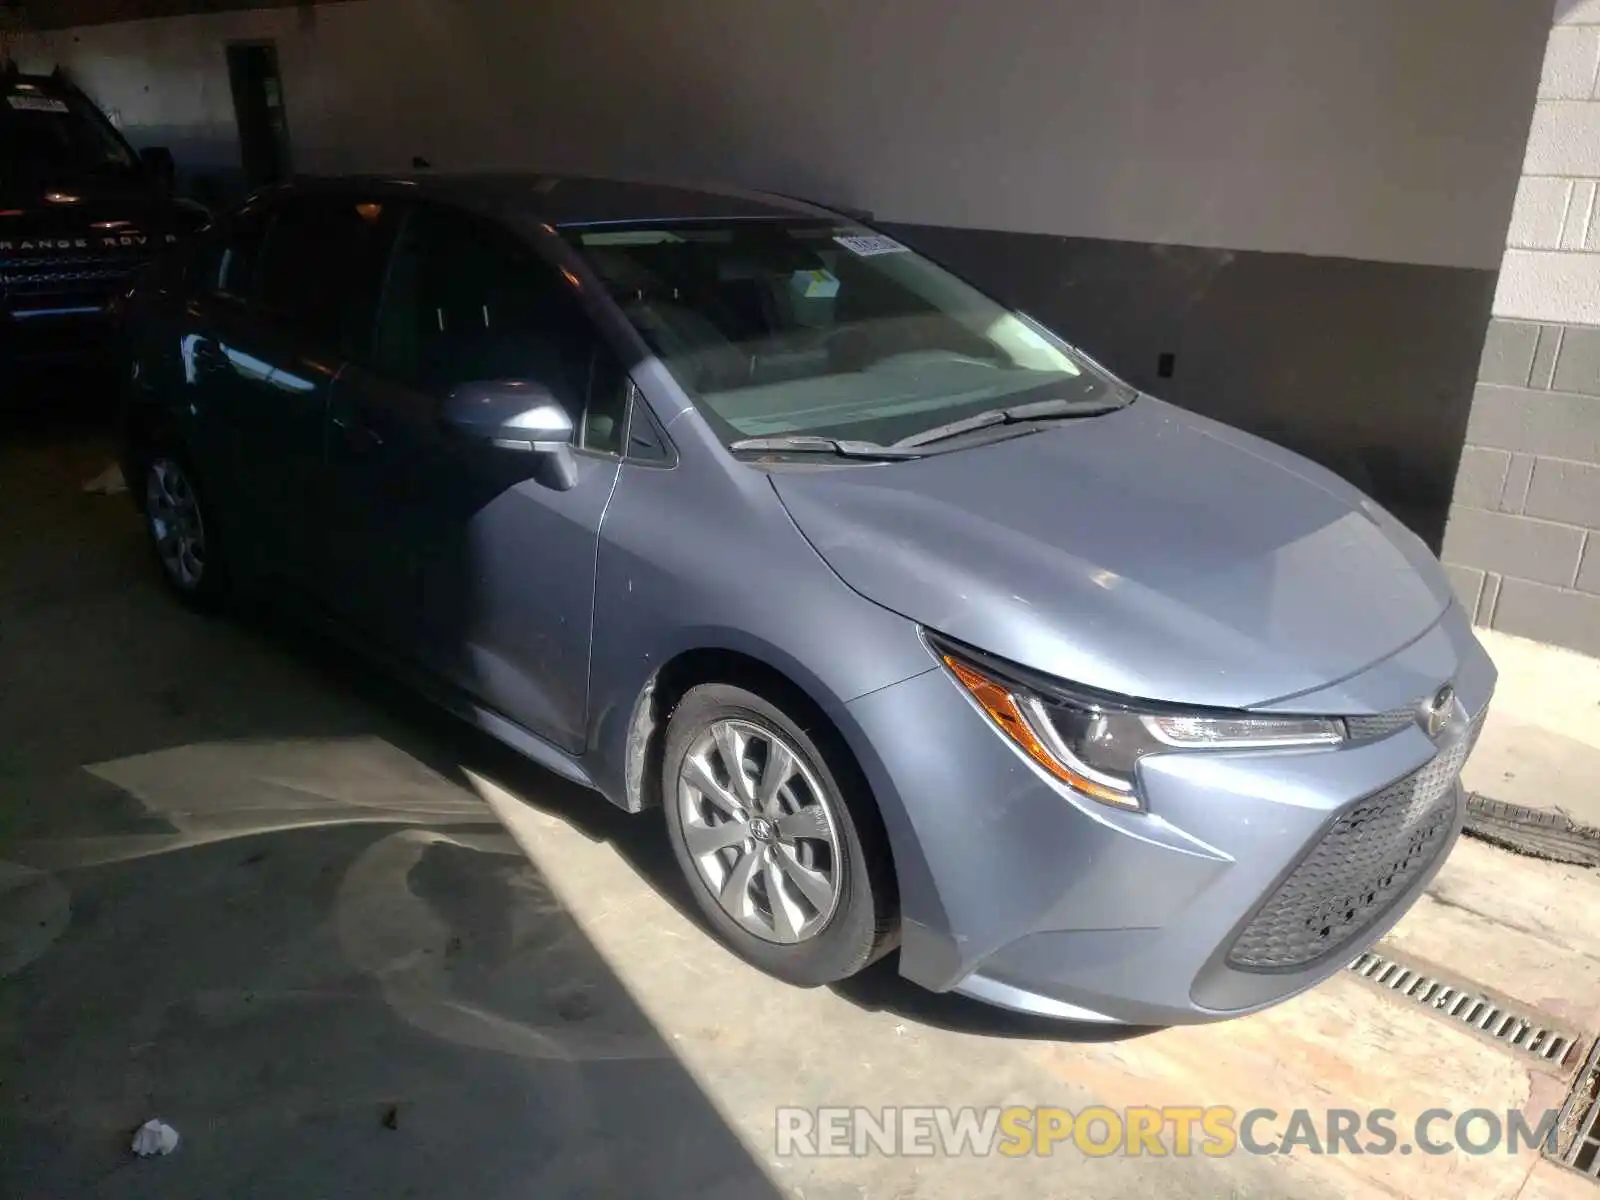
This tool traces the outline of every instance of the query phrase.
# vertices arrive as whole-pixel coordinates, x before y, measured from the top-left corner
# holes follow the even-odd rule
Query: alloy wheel
[[[696,737],[682,763],[677,787],[685,844],[700,876],[727,915],[753,935],[774,943],[793,944],[809,939],[826,926],[839,904],[842,881],[839,835],[830,800],[797,749],[772,730],[745,720],[724,719],[713,722]]]
[[[146,497],[147,518],[159,558],[172,581],[187,592],[200,587],[204,575],[206,560],[205,529],[195,491],[183,468],[171,458],[161,458],[152,463],[147,476]]]

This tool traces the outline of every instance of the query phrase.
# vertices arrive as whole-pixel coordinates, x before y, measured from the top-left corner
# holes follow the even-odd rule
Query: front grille
[[[44,309],[102,305],[124,286],[133,272],[147,260],[143,252],[116,251],[104,254],[0,260],[0,298],[9,309],[22,312]]]
[[[1387,737],[1417,723],[1417,711],[1411,707],[1378,714],[1358,716],[1349,716],[1344,718],[1350,740],[1354,742],[1372,741]]]
[[[1302,968],[1337,952],[1384,916],[1448,845],[1459,814],[1456,781],[1481,727],[1482,713],[1463,737],[1413,774],[1346,808],[1258,911],[1228,951],[1228,964],[1250,971],[1282,971]]]

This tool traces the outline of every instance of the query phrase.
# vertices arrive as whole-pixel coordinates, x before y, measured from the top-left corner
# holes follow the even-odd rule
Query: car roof
[[[797,199],[728,187],[519,172],[449,174],[420,172],[391,176],[300,177],[283,186],[284,191],[346,190],[352,188],[432,199],[497,217],[526,216],[559,227],[573,227],[615,223],[747,219],[837,218],[837,213]]]

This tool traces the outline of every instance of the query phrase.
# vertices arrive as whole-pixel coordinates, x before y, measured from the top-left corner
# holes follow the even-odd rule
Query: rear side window
[[[290,199],[276,210],[260,261],[253,296],[255,303],[282,326],[316,343],[345,350],[367,340],[392,242],[395,217],[391,205],[367,198],[319,196]]]

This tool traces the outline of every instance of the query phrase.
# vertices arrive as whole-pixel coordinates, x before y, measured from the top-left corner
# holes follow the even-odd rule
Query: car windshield
[[[887,444],[984,412],[1044,401],[1117,402],[1122,387],[1029,318],[1013,312],[891,238],[857,225],[801,219],[588,226],[564,230],[656,354],[725,441],[805,435]]]
[[[123,174],[137,171],[137,160],[111,126],[90,104],[75,95],[47,93],[30,85],[18,84],[6,92],[0,107],[0,172],[30,176],[65,177],[93,174]]]

